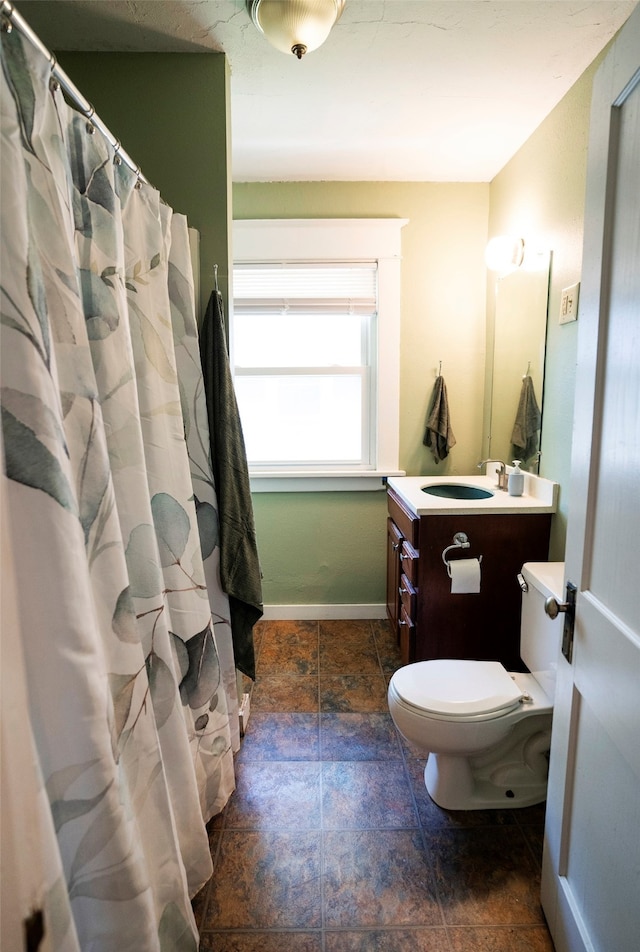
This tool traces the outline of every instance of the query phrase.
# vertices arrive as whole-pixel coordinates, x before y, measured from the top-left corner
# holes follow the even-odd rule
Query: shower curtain
[[[47,949],[137,952],[197,950],[198,940],[190,899],[212,874],[206,822],[223,807],[234,787],[233,750],[238,748],[237,705],[228,600],[219,582],[218,518],[198,349],[186,220],[163,203],[156,189],[142,183],[89,121],[65,103],[46,56],[15,30],[2,34],[1,143],[2,156],[1,373],[4,519],[18,612],[8,660],[16,660],[9,676],[24,680],[25,710],[9,712],[23,725],[43,790],[32,792],[43,832],[39,901],[44,909]]]

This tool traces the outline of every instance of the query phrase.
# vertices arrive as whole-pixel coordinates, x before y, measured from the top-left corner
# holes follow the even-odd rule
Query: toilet
[[[556,673],[563,628],[563,614],[552,620],[544,611],[545,600],[552,595],[559,603],[563,602],[564,562],[534,562],[524,564],[520,578],[522,593],[520,654],[530,673],[508,672],[498,661],[434,660],[414,662],[395,671],[388,688],[389,711],[400,734],[428,757],[425,769],[425,785],[433,801],[447,810],[464,810],[525,807],[545,801]]]

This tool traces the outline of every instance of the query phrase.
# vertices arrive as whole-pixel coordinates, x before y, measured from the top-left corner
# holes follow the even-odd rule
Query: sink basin
[[[479,487],[455,484],[434,484],[428,486],[422,487],[422,492],[435,496],[452,499],[473,500],[477,500],[491,498],[495,493]]]

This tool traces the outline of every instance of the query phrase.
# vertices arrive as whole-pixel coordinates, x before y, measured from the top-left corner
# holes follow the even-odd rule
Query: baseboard
[[[315,620],[344,619],[383,619],[387,617],[386,604],[330,604],[310,605],[304,604],[282,605],[264,605],[263,620]]]

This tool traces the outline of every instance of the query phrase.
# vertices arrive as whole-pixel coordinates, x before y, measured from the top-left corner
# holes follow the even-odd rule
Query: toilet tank
[[[560,603],[564,601],[564,562],[532,562],[523,564],[522,573],[528,590],[522,594],[520,651],[522,659],[543,689],[550,700],[554,699],[557,666],[561,643],[565,615],[561,613],[553,620],[545,613],[544,605],[547,598],[552,596]]]

